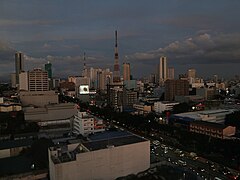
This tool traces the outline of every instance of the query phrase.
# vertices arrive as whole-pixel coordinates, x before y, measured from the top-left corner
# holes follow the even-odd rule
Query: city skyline
[[[14,55],[16,51],[22,51],[25,55],[25,65],[24,69],[29,70],[35,67],[43,67],[49,61],[53,64],[53,76],[65,77],[69,75],[80,75],[83,68],[83,53],[86,52],[86,66],[91,67],[110,68],[113,72],[114,56],[114,31],[118,29],[119,35],[119,64],[126,62],[130,63],[133,76],[136,78],[153,73],[157,73],[155,68],[161,55],[167,56],[169,65],[175,69],[175,74],[184,73],[190,68],[196,69],[198,76],[207,76],[211,77],[215,74],[226,77],[233,76],[238,73],[240,50],[240,46],[238,42],[240,41],[240,26],[238,22],[240,2],[235,0],[229,1],[224,0],[202,1],[175,0],[169,1],[152,1],[149,4],[144,1],[133,1],[129,2],[125,1],[105,1],[102,3],[95,1],[90,2],[86,1],[51,1],[33,1],[29,2],[24,0],[22,1],[1,1],[0,4],[0,69],[1,67],[0,79],[9,79],[9,74],[14,72]],[[22,11],[15,11],[20,8]]]

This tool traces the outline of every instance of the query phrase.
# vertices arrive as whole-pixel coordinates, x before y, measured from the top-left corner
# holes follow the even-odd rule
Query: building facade
[[[175,78],[175,73],[174,75],[175,71],[173,67],[169,67],[168,70],[168,74],[167,72],[168,76],[168,80],[169,79],[171,80]]]
[[[236,131],[236,127],[231,126],[227,126],[220,124],[210,122],[202,121],[194,121],[190,123],[190,132],[196,132],[194,133],[204,134],[212,137],[217,138],[223,139],[230,136],[234,136]]]
[[[16,52],[15,55],[15,65],[16,81],[17,86],[19,83],[19,74],[24,71],[24,54],[20,52]]]
[[[164,83],[167,79],[167,59],[164,55],[163,57],[160,57],[159,72],[159,84],[163,85]]]
[[[49,61],[46,65],[45,63],[45,72],[46,70],[48,74],[48,78],[51,79],[52,79],[52,65]]]
[[[130,71],[130,63],[123,63],[123,80],[126,81],[130,80],[130,74],[131,76]]]
[[[113,136],[110,134],[108,135],[104,135],[109,137],[108,140],[95,140],[91,142],[70,144],[66,146],[62,147],[53,147],[49,148],[49,171],[51,180],[62,180],[69,179],[73,180],[86,179],[99,179],[110,180],[115,179],[119,177],[124,176],[131,174],[136,174],[143,171],[147,170],[150,166],[150,141],[134,135],[129,134],[128,136],[122,137],[118,137],[110,138]]]
[[[173,101],[175,100],[175,96],[184,96],[189,95],[189,82],[186,80],[166,80],[165,83],[165,101]]]
[[[154,111],[157,113],[161,113],[165,111],[169,111],[173,109],[173,105],[174,106],[180,103],[176,102],[162,101],[158,101],[160,102],[155,102],[154,105]]]
[[[28,82],[29,86],[29,91],[48,91],[49,89],[48,76],[48,72],[43,70],[39,68],[37,68],[33,69],[34,70],[28,72],[29,84]]]

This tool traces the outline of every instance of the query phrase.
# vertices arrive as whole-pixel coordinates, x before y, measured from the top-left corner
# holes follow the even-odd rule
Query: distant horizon
[[[0,80],[10,79],[10,73],[15,72],[15,66],[14,53],[19,50],[25,54],[25,70],[30,70],[35,67],[42,67],[49,60],[53,65],[53,76],[64,77],[74,74],[81,74],[83,67],[83,55],[85,51],[87,59],[86,63],[88,67],[109,68],[113,71],[114,57],[114,31],[118,31],[119,62],[121,70],[123,61],[130,63],[133,77],[138,79],[156,72],[156,66],[161,55],[167,56],[169,66],[174,67],[176,76],[184,73],[190,68],[196,69],[198,77],[208,78],[216,74],[220,77],[229,78],[239,74],[240,60],[240,35],[239,12],[240,1],[212,0],[195,1],[163,0],[154,0],[149,3],[142,0],[124,1],[80,1],[74,0],[70,2],[66,0],[59,1],[55,0],[40,2],[36,0],[28,1],[24,0],[20,1],[16,0],[9,1],[3,0],[0,4]]]

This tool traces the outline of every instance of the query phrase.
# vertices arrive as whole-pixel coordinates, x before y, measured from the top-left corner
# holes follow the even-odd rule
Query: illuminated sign
[[[79,88],[79,94],[89,94],[89,86],[87,85],[80,85]]]

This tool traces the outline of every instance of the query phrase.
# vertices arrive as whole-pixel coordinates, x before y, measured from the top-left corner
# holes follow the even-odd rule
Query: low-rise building
[[[62,103],[60,104],[50,104],[40,108],[28,107],[24,108],[24,112],[25,120],[29,122],[36,122],[41,126],[55,125],[68,124],[68,128],[70,129],[70,124],[74,117],[74,115],[76,115],[78,110],[76,105],[72,103]]]
[[[136,103],[138,104],[133,104],[133,108],[137,111],[138,114],[147,114],[151,112],[152,110],[152,106],[150,105],[148,105],[144,103]]]
[[[234,136],[236,131],[236,127],[230,126],[226,126],[222,124],[212,123],[213,122],[199,121],[192,121],[194,122],[190,122],[190,132],[196,132],[194,133],[204,134],[212,137],[217,138],[223,139],[227,137]]]
[[[191,112],[176,114],[175,114],[170,117],[176,121],[194,121],[198,120],[203,121],[212,122],[220,124],[224,124],[226,115],[232,113],[237,110],[233,109],[219,109],[217,110],[211,110],[199,111]]]
[[[180,103],[176,102],[164,101],[158,101],[160,102],[155,102],[154,105],[154,111],[157,113],[161,113],[165,111],[169,111],[173,109],[173,105],[174,106]]]
[[[84,179],[115,179],[119,177],[124,176],[131,174],[136,174],[139,172],[144,171],[150,167],[150,141],[137,136],[127,132],[116,132],[107,131],[107,132],[98,134],[93,136],[91,140],[87,142],[71,143],[67,145],[60,147],[58,146],[49,148],[49,172],[51,180],[62,180],[69,179],[73,180]]]
[[[90,134],[95,134],[93,133],[105,131],[104,125],[102,120],[98,120],[93,116],[89,114],[86,112],[80,112],[80,111],[75,115],[73,123],[73,133],[77,135],[82,134],[80,135],[86,136]]]

